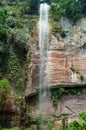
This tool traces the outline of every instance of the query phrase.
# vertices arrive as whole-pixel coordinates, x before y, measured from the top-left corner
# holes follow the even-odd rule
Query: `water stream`
[[[45,116],[46,118],[47,111],[47,107],[46,100],[48,93],[48,88],[47,90],[48,86],[48,76],[46,76],[47,74],[45,72],[48,60],[48,56],[49,40],[49,24],[48,20],[49,12],[49,5],[46,3],[42,3],[44,4],[40,4],[40,10],[39,25],[39,47],[40,59],[39,74],[39,111],[41,112],[39,112],[44,120]],[[46,77],[46,82],[45,80]]]

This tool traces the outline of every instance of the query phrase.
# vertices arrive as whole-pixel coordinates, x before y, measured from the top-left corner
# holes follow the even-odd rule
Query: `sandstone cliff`
[[[47,62],[45,66],[44,72],[45,74],[44,76],[45,78],[43,82],[44,86],[47,86],[47,78],[49,83],[48,85],[52,88],[65,87],[85,86],[86,82],[86,18],[84,18],[80,20],[75,24],[74,24],[69,20],[66,18],[62,18],[59,22],[53,23],[51,24],[54,24],[54,29],[52,26],[51,29],[50,38],[48,54]],[[27,84],[26,95],[27,96],[33,95],[33,94],[38,92],[39,80],[39,66],[40,62],[39,55],[39,51],[38,47],[35,48],[38,48],[34,50],[32,54],[32,56],[30,68],[31,71],[30,71]],[[36,46],[38,46],[37,44]],[[37,39],[37,36],[36,37]]]

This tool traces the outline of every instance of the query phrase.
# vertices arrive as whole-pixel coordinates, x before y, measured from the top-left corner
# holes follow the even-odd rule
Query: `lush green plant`
[[[7,129],[9,128],[0,128],[0,130],[20,130],[20,128],[18,127],[15,127],[11,128]],[[25,128],[25,130],[33,130],[30,128]]]
[[[8,80],[4,79],[2,80],[0,80],[0,102],[1,106],[2,104],[10,99],[11,93],[12,88],[9,83]]]
[[[5,70],[6,66],[5,65],[6,65],[9,54],[9,50],[8,41],[9,37],[8,28],[6,24],[7,14],[7,13],[2,7],[0,10],[0,72],[3,73],[6,69]],[[4,68],[3,66],[4,65]]]
[[[62,119],[62,129],[65,130],[66,130],[68,126],[68,122],[66,121],[68,121],[68,117],[67,116],[63,116]]]
[[[69,125],[68,130],[81,130],[81,127],[78,121],[74,120],[76,121],[71,122]]]
[[[9,53],[9,49],[7,45],[1,41],[0,42],[0,55],[8,55]]]
[[[26,39],[25,33],[21,30],[23,29],[16,29],[13,36],[14,36],[14,40],[13,47],[18,57],[22,59],[24,58],[24,60],[25,60],[27,52]]]
[[[65,7],[65,15],[70,18],[73,18],[75,22],[76,21],[81,17],[81,11],[79,7],[78,2],[75,1],[77,0],[66,0],[65,5],[66,9]]]
[[[21,66],[20,64],[20,60],[19,59],[13,51],[14,50],[10,50],[10,53],[7,65],[8,70],[7,71],[8,78],[11,83],[13,87],[16,91],[18,93],[20,93],[23,89],[24,91],[24,79],[23,81],[24,76],[21,81],[20,79],[22,75],[22,67],[21,67],[23,64],[23,62]]]
[[[62,96],[63,94],[67,94],[68,95],[69,94],[76,95],[82,91],[84,89],[82,88],[73,88],[75,89],[71,88],[57,88],[59,89],[55,89],[51,91],[51,99],[53,103],[54,106],[57,107],[58,102]]]
[[[86,112],[83,112],[79,114],[79,116],[82,120],[86,122]]]
[[[38,125],[39,123],[39,126],[42,122],[42,117],[43,116],[39,115],[36,117],[36,121]]]
[[[66,1],[62,0],[58,1],[60,0],[51,0],[51,10],[52,16],[54,19],[55,20],[59,20],[59,18],[63,16],[67,16],[69,18],[73,19],[74,21],[78,20],[81,16],[81,9],[78,2],[75,0],[64,0]]]
[[[42,121],[42,116],[40,115],[39,114],[36,118],[37,130],[40,130],[41,125],[43,120]]]
[[[48,126],[47,130],[54,130],[54,123],[55,119],[54,118],[50,118],[48,121]]]
[[[32,128],[26,128],[26,130],[32,130]]]
[[[7,16],[7,14],[6,10],[5,10],[2,8],[0,8],[0,24],[5,24]]]
[[[53,103],[54,106],[56,107],[58,103],[58,102],[65,90],[64,88],[60,88],[56,90],[52,90],[51,93],[51,99]]]

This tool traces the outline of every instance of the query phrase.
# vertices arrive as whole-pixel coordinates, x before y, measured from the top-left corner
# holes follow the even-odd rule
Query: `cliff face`
[[[86,82],[86,18],[84,18],[79,21],[74,25],[72,22],[65,18],[62,18],[60,21],[55,23],[55,28],[53,29],[50,30],[52,30],[50,38],[48,54],[48,56],[46,64],[43,66],[45,67],[44,72],[44,82],[43,80],[44,87],[47,86],[47,79],[48,81],[48,86],[50,86],[52,92],[53,87],[55,89],[63,87],[67,89],[71,88],[72,86],[73,92],[77,86],[81,88],[84,87],[84,90],[79,92],[75,95],[74,95],[70,93],[62,95],[60,99],[56,108],[54,108],[53,103],[51,99],[47,97],[46,100],[46,102],[43,102],[42,106],[47,106],[46,111],[46,117],[54,116],[57,120],[62,115],[68,115],[69,119],[70,120],[77,119],[77,116],[80,112],[85,111],[86,111],[86,88],[85,90]],[[39,54],[39,50],[37,46],[35,46],[35,50],[33,51],[32,56],[31,63],[29,67],[30,72],[28,78],[26,93],[26,97],[29,97],[38,93],[39,81],[39,67],[40,63]],[[32,106],[31,108],[30,115],[34,118],[38,115],[39,111],[39,103],[36,101],[34,104],[34,106],[32,102],[32,105],[30,103],[28,104]],[[54,29],[57,27],[57,25],[60,29],[59,31]]]
[[[63,18],[58,22],[54,23],[55,25],[54,30],[52,26],[52,31],[50,35],[50,40],[49,44],[48,57],[45,67],[44,71],[45,75],[44,75],[45,77],[43,82],[44,86],[47,86],[47,80],[48,78],[49,86],[53,88],[64,87],[68,87],[82,86],[86,84],[86,18],[84,18],[80,20],[74,25],[72,22],[65,18]],[[27,84],[26,95],[27,96],[33,95],[34,93],[38,92],[39,80],[39,66],[40,62],[39,55],[39,50],[36,49],[32,54],[32,58],[30,68],[31,69]],[[60,29],[61,30],[57,29],[56,31],[57,25]]]

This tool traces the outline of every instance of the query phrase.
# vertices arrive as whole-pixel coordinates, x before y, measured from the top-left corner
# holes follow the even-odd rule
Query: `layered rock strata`
[[[61,27],[61,31],[59,32],[54,32],[54,29],[52,32],[49,45],[49,49],[47,53],[48,57],[45,57],[47,61],[45,65],[44,66],[44,74],[43,87],[48,86],[52,88],[57,87],[55,88],[62,87],[80,86],[79,85],[85,86],[86,82],[86,18],[81,19],[76,25],[73,25],[73,23],[67,19],[65,18],[63,18],[60,20],[61,21],[54,24],[57,26],[59,25]],[[33,52],[32,57],[30,68],[31,71],[30,71],[28,79],[26,92],[26,96],[30,96],[38,92],[39,84],[39,71],[40,61],[39,54],[39,50],[37,50]],[[47,81],[48,79],[48,83],[47,85]]]

